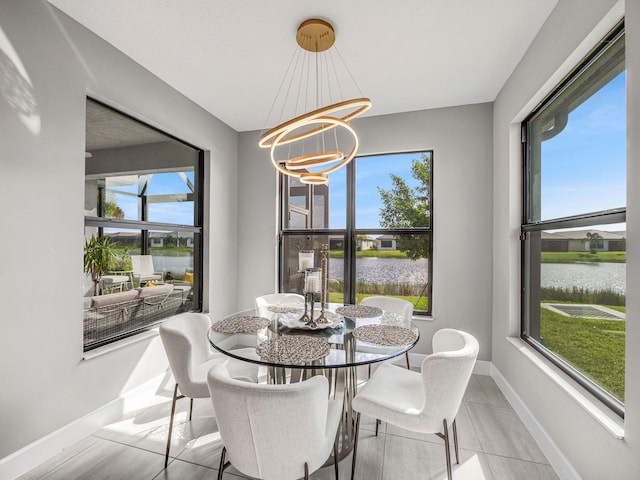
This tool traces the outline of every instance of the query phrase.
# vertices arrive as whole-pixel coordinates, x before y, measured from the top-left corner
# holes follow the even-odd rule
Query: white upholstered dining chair
[[[382,296],[372,296],[368,297],[364,297],[359,304],[377,307],[384,311],[394,313],[410,321],[413,315],[413,304],[406,300],[398,298]],[[411,369],[408,352],[405,352],[405,356],[407,369]],[[369,376],[371,373],[371,366],[369,366]]]
[[[352,407],[356,412],[356,431],[352,462],[352,480],[355,472],[360,418],[361,414],[373,417],[410,431],[435,434],[444,439],[447,473],[448,479],[452,480],[449,427],[452,426],[456,463],[459,463],[457,432],[455,420],[470,378],[479,350],[479,345],[476,339],[468,333],[452,329],[443,329],[435,332],[432,343],[434,353],[423,359],[421,373],[409,370],[390,364],[383,364],[375,372],[353,400]]]
[[[208,374],[208,382],[220,435],[224,445],[218,472],[218,480],[222,479],[224,469],[231,464],[244,475],[266,480],[293,480],[303,477],[308,480],[308,475],[321,467],[333,450],[335,475],[337,480],[338,474],[336,435],[342,412],[342,401],[329,399],[329,388],[327,379],[322,376],[315,376],[302,382],[286,384],[252,384],[232,379],[226,366],[214,366]]]
[[[268,315],[267,306],[278,304],[293,304],[300,303],[302,307],[304,307],[305,299],[303,295],[292,293],[278,293],[274,294],[268,294],[260,296],[255,299],[255,305],[257,312],[261,315]]]
[[[206,398],[210,397],[207,381],[207,372],[215,365],[227,365],[231,375],[235,378],[248,382],[257,382],[258,374],[258,367],[250,363],[232,359],[218,352],[212,352],[208,342],[207,332],[211,326],[211,320],[206,314],[190,312],[174,316],[167,319],[160,325],[159,331],[168,359],[170,367],[176,382],[173,392],[169,429],[165,457],[165,467],[167,466],[170,450],[175,410],[177,400],[186,397],[190,398],[189,420],[192,420],[193,398]]]

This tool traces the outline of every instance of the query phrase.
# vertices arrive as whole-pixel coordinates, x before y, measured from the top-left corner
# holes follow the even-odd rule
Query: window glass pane
[[[378,236],[362,234],[358,236],[356,258],[356,298],[358,304],[364,297],[376,295],[391,296],[406,299],[414,305],[414,310],[428,311],[429,234],[404,235],[400,234]]]
[[[289,187],[289,204],[305,209],[309,208],[307,202],[308,196],[309,186],[300,182],[299,178],[293,177],[286,177]]]
[[[158,173],[148,176],[149,180],[146,191],[147,197],[147,220],[154,222],[171,223],[185,225],[194,225],[193,180],[193,172],[170,172],[168,173]]]
[[[111,218],[133,220],[140,220],[140,211],[138,199],[138,175],[127,175],[123,176],[106,177],[104,180],[105,191],[104,210],[104,217]]]
[[[327,185],[312,185],[303,184],[295,177],[283,177],[284,187],[286,191],[285,196],[288,200],[288,205],[285,206],[285,217],[283,221],[283,228],[288,229],[319,228],[325,229],[330,228],[345,228],[346,222],[346,169],[344,168],[331,174]],[[311,197],[311,205],[308,204]]]
[[[179,312],[201,309],[202,274],[200,228],[197,216],[201,194],[196,187],[202,183],[202,156],[200,151],[97,102],[87,99],[85,173],[85,249],[84,253],[86,280],[84,292],[84,349],[89,350],[135,333]],[[163,223],[172,226],[154,230],[150,222]]]
[[[184,280],[185,272],[193,272],[194,266],[194,232],[149,231],[149,245],[148,252],[153,258],[154,267],[158,272],[162,272],[168,280]]]
[[[624,411],[626,295],[626,174],[625,49],[624,32],[619,29],[600,43],[601,47],[525,124],[527,133],[525,173],[527,177],[524,200],[526,213],[523,248],[523,336],[573,378],[622,416]]]
[[[356,168],[356,228],[396,228],[429,227],[430,179],[430,152],[414,153],[372,156],[358,158]]]
[[[321,267],[321,251],[323,243],[329,245],[329,253],[327,261],[327,273],[329,292],[329,302],[342,303],[344,298],[343,294],[344,288],[344,245],[345,239],[344,234],[333,234],[331,235],[285,235],[283,241],[283,248],[284,254],[281,259],[282,265],[282,275],[281,290],[284,292],[303,293],[304,273],[300,271],[299,251],[304,250],[314,250],[314,267]]]
[[[329,195],[327,196],[323,207],[329,210],[329,223],[326,228],[338,229],[342,229],[346,228],[347,197],[347,168],[342,168],[337,171],[329,174]]]
[[[624,56],[624,36],[606,52],[600,56],[584,71],[571,82],[529,122],[530,174],[532,201],[529,221],[546,220],[623,207],[626,205],[626,114]]]
[[[142,255],[148,259],[148,271],[143,261],[142,266],[136,264],[133,257],[140,256],[143,233],[139,230],[105,228],[101,238],[108,238],[113,245],[113,254],[97,283],[97,296],[95,283],[87,276],[88,295],[84,302],[84,341],[86,350],[109,342],[156,324],[165,318],[193,308],[194,263],[193,258],[193,234],[186,235],[177,235],[173,232],[150,232],[150,243],[154,245],[155,238],[165,245],[150,248],[150,255]],[[98,237],[97,228],[88,226],[85,230],[85,240]],[[183,245],[191,244],[192,247],[176,247],[176,243]]]
[[[618,225],[600,225],[587,229],[567,229],[529,233],[526,252],[530,295],[528,299],[529,318],[526,327],[526,333],[620,400],[624,400],[626,293],[626,224]]]

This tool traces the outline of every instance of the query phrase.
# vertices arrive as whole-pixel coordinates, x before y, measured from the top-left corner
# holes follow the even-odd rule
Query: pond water
[[[357,259],[356,267],[357,271],[357,280],[361,282],[370,283],[399,283],[421,285],[427,284],[428,276],[428,259],[422,259],[415,260],[405,259],[379,258],[373,257],[366,257]],[[342,259],[329,258],[329,280],[343,280],[344,264]]]
[[[594,291],[601,290],[612,290],[621,294],[626,294],[626,263],[581,263],[563,264],[543,263],[541,266],[541,287],[583,288]]]
[[[626,294],[626,263],[585,263],[559,264],[543,263],[541,267],[542,283],[543,287],[583,288],[591,290],[597,290],[610,289],[621,294]],[[367,257],[357,259],[357,273],[358,281],[369,283],[397,283],[423,285],[428,281],[428,259],[415,260]],[[189,256],[178,257],[154,255],[153,259],[155,270],[165,272],[170,271],[182,276],[187,269],[193,269],[193,258]],[[342,259],[329,258],[329,280],[343,280],[344,263]]]
[[[172,272],[172,274],[183,275],[187,269],[193,269],[193,256],[169,256],[153,255],[153,259],[154,269],[158,272]]]

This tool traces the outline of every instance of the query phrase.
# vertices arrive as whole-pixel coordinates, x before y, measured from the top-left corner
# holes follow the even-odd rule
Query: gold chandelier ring
[[[357,98],[340,102],[317,109],[294,118],[275,127],[264,133],[259,140],[258,145],[263,148],[271,148],[277,137],[280,145],[286,144],[301,140],[336,127],[336,125],[324,124],[326,125],[314,129],[305,131],[292,136],[281,135],[282,132],[292,132],[307,124],[312,123],[311,120],[321,117],[325,117],[343,111],[355,108],[357,109],[336,119],[344,122],[348,122],[371,108],[371,101],[367,98]]]
[[[280,140],[288,134],[297,129],[312,124],[329,124],[330,126],[325,129],[332,128],[339,126],[346,129],[353,136],[354,142],[352,150],[340,161],[328,168],[318,171],[305,173],[313,173],[316,177],[322,174],[326,176],[330,173],[337,170],[351,161],[355,154],[358,148],[358,140],[356,132],[350,124],[340,119],[332,117],[319,117],[308,119],[303,123],[293,124],[279,133],[271,144],[270,153],[272,162],[275,168],[284,174],[299,177],[302,182],[305,172],[298,172],[290,170],[281,164],[286,164],[287,160],[279,160],[275,158],[275,151],[276,147],[281,146]],[[321,164],[312,164],[308,163],[305,168],[322,165],[330,162],[324,162]],[[318,157],[322,157],[322,153],[312,154]],[[314,130],[321,131],[322,127]]]
[[[344,157],[344,153],[336,150],[337,151],[332,151],[317,153],[312,153],[292,158],[286,161],[285,164],[286,168],[293,170],[297,170],[320,166],[342,160]]]

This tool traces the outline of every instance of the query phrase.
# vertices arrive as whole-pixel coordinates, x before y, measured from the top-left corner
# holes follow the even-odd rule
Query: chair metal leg
[[[309,480],[308,466],[307,462],[305,462],[304,467],[304,478],[305,480]]]
[[[358,442],[360,422],[361,413],[357,411],[356,417],[355,434],[354,439],[354,443],[352,457],[351,480],[354,480],[356,461]]]
[[[168,464],[168,460],[170,449],[174,417],[175,413],[176,401],[180,398],[182,398],[178,396],[178,384],[176,383],[174,388],[170,418],[166,450],[164,467],[166,468]]]
[[[406,363],[408,371],[409,370],[411,370],[409,358],[408,352],[405,352]]]
[[[450,451],[450,445],[448,427],[446,419],[444,419],[443,424],[444,434],[443,434],[445,445],[445,451],[447,471],[447,476],[448,480],[452,480],[452,471]]]
[[[457,431],[456,420],[454,419],[452,423],[453,431],[454,447],[456,459],[456,464],[459,464],[459,451],[458,444]]]
[[[338,455],[338,445],[339,437],[340,436],[336,435],[336,439],[334,441],[333,453],[334,457],[335,480],[339,480],[339,475],[338,460],[339,462]]]
[[[381,423],[381,421],[380,419],[376,419],[376,423],[375,436],[377,437],[378,435],[379,427]]]
[[[192,397],[190,400],[189,421],[193,420],[192,419],[192,415],[194,399]]]
[[[224,470],[226,467],[225,463],[226,451],[226,447],[223,447],[220,460],[218,473],[217,480],[222,480]]]

